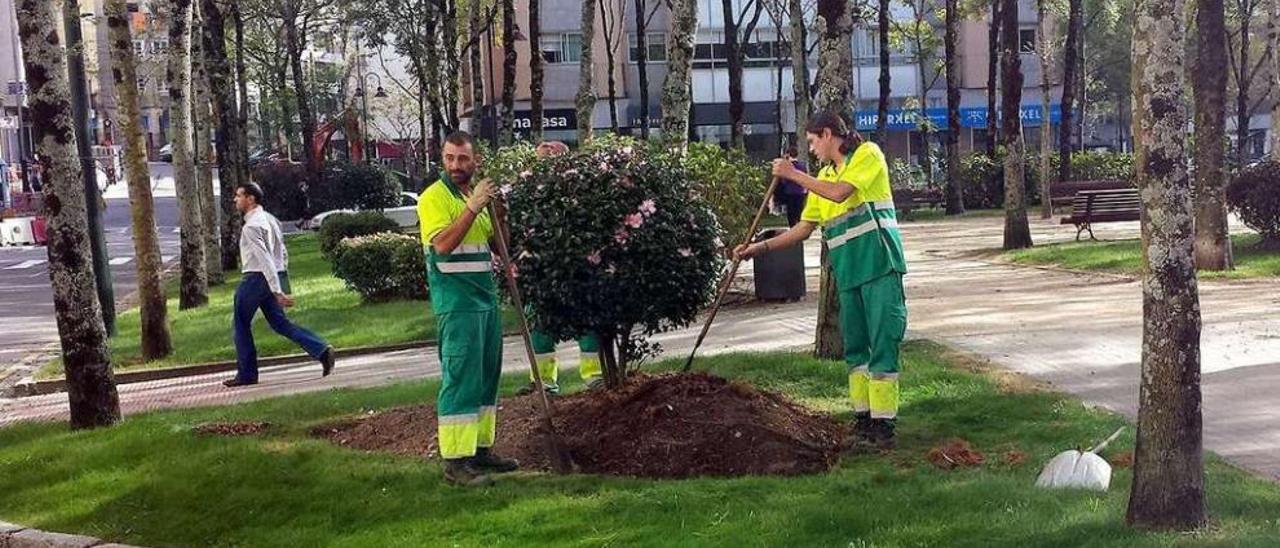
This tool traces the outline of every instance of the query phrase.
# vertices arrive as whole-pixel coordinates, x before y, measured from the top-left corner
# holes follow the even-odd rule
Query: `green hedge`
[[[399,231],[399,225],[393,220],[377,212],[360,212],[356,213],[339,213],[326,217],[319,231],[319,243],[321,252],[325,257],[333,259],[335,251],[341,241],[347,238],[369,235],[386,232],[395,232]]]
[[[333,268],[334,275],[343,280],[348,288],[359,293],[366,302],[380,302],[401,299],[426,299],[428,295],[423,249],[419,240],[415,237],[391,232],[343,239],[339,244],[334,255]]]
[[[1248,227],[1262,235],[1262,246],[1270,248],[1280,248],[1280,163],[1273,160],[1265,160],[1245,169],[1226,188],[1226,197],[1230,207]]]

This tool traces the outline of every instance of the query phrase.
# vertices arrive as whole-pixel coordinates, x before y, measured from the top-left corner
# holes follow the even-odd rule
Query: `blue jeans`
[[[258,375],[257,354],[252,331],[252,321],[260,308],[272,330],[297,344],[313,358],[318,359],[330,345],[315,334],[290,322],[271,291],[263,274],[255,272],[244,274],[234,297],[234,307],[233,338],[237,353],[238,369],[237,378],[243,382],[257,382]],[[279,275],[282,288],[288,293],[288,274],[282,271]]]

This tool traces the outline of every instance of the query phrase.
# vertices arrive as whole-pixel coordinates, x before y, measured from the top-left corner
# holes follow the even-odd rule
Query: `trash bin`
[[[757,299],[768,301],[787,301],[802,299],[806,292],[806,284],[803,245],[798,245],[785,249],[776,250],[758,256],[753,259],[755,277],[754,282]],[[753,241],[758,242],[774,237],[786,231],[783,227],[764,230],[758,233]]]

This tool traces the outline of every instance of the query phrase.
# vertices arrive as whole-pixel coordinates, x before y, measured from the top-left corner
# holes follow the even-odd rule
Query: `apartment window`
[[[166,54],[168,51],[169,43],[167,39],[161,39],[159,40],[154,40],[150,43],[151,47],[151,53],[159,55],[160,54]]]
[[[646,38],[647,60],[650,62],[664,62],[667,60],[666,53],[666,37],[665,33],[647,33]],[[629,34],[629,58],[631,62],[637,62],[640,60],[637,36],[634,34]]]
[[[576,63],[580,61],[582,48],[582,37],[580,33],[564,33],[564,34],[545,36],[540,37],[540,49],[545,62],[551,64]]]
[[[145,40],[133,40],[133,48],[135,56],[140,56],[145,54],[145,48],[146,44]]]
[[[1020,51],[1023,53],[1035,53],[1037,50],[1036,35],[1036,29],[1020,29],[1019,34],[1019,39]]]

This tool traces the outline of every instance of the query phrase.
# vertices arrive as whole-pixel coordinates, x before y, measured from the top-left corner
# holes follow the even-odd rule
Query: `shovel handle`
[[[1095,454],[1104,449],[1112,442],[1117,439],[1124,429],[1123,426],[1116,430],[1116,431],[1103,441],[1089,450],[1088,452]]]

